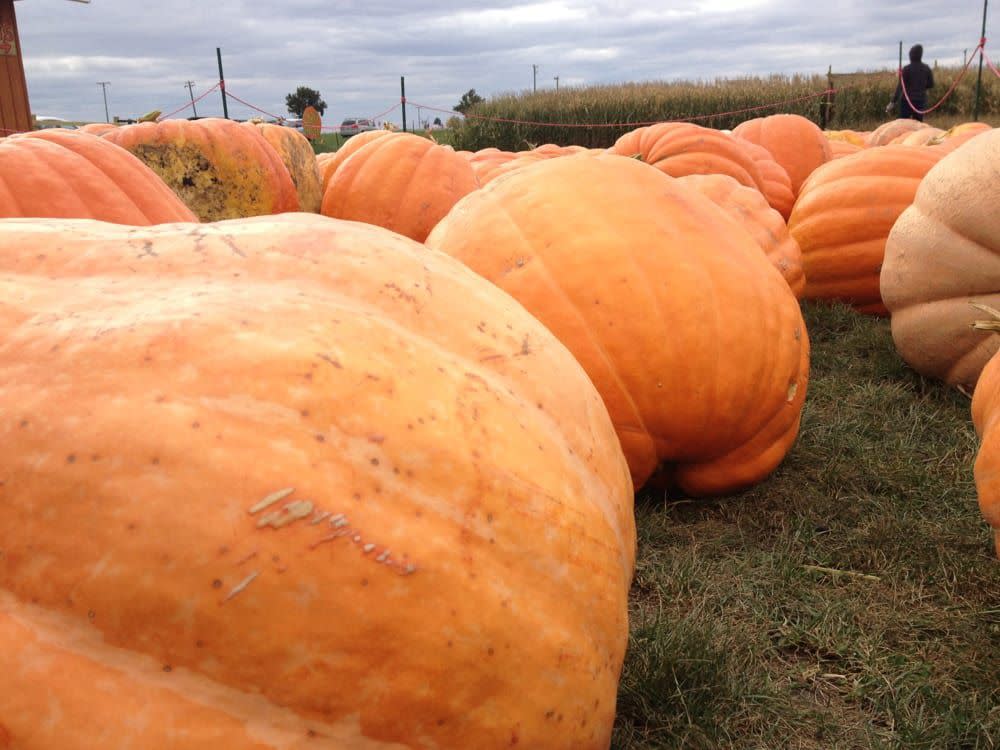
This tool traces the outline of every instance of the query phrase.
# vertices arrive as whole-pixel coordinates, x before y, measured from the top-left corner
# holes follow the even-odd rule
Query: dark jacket
[[[921,45],[915,45],[909,52],[910,64],[903,67],[901,81],[898,81],[893,101],[899,103],[903,96],[902,86],[904,86],[909,99],[919,108],[926,106],[927,98],[926,94],[927,90],[934,87],[933,73],[930,67],[921,61],[923,49]]]
[[[907,64],[902,70],[902,82],[897,84],[894,96],[894,101],[898,102],[903,95],[901,85],[905,86],[907,94],[912,102],[917,105],[926,104],[927,90],[934,87],[933,73],[930,67],[923,62]]]

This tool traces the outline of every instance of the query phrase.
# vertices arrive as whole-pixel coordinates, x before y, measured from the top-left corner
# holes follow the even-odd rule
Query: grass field
[[[474,151],[491,145],[508,150],[522,150],[545,143],[605,148],[638,123],[694,118],[695,123],[719,129],[730,128],[749,118],[782,112],[799,114],[831,129],[866,129],[891,118],[883,111],[896,86],[896,72],[887,70],[833,75],[831,80],[825,75],[770,76],[700,81],[645,82],[545,90],[535,93],[498,95],[474,106],[470,113],[487,118],[505,118],[522,124],[486,119],[467,118],[455,134],[455,147]],[[972,119],[976,75],[966,75],[929,121],[959,117],[959,121]],[[1000,118],[1000,79],[987,69],[984,76],[980,104],[980,115]],[[959,69],[941,67],[935,71],[936,88],[929,92],[929,102],[935,105],[959,76]],[[828,104],[822,93],[832,86],[835,91]],[[609,123],[620,123],[620,127],[603,127]],[[580,127],[589,123],[600,127]]]
[[[990,538],[977,506],[971,471],[977,445],[966,395],[916,376],[895,354],[887,321],[860,316],[845,306],[804,305],[813,348],[811,378],[799,440],[779,470],[766,482],[740,496],[696,502],[647,493],[637,496],[639,555],[632,595],[630,645],[620,689],[614,748],[924,748],[928,750],[1000,747],[1000,564],[993,558]]]
[[[318,154],[335,151],[348,140],[338,135],[340,134],[329,132],[331,133],[323,133],[320,138],[313,142],[314,153]],[[430,135],[425,131],[421,130],[413,131],[407,131],[423,137],[431,137],[438,142],[444,144],[453,144],[454,140],[454,133],[446,129],[433,131]]]

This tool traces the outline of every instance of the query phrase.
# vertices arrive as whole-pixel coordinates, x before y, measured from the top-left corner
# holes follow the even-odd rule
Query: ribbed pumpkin
[[[764,197],[758,190],[744,186],[728,175],[694,175],[678,178],[683,185],[699,192],[721,208],[748,231],[771,262],[783,276],[796,297],[801,297],[805,287],[805,279],[800,248],[789,232],[785,221],[780,214],[769,205]]]
[[[5,743],[19,750],[63,748],[510,748],[608,748],[627,633],[627,594],[634,557],[632,486],[610,420],[597,392],[569,352],[516,302],[450,259],[378,228],[299,215],[138,230],[93,222],[5,222],[0,233],[0,432],[4,446],[0,487],[0,717]]]
[[[928,145],[935,139],[944,134],[945,131],[935,127],[925,127],[898,136],[893,142],[901,145],[914,146],[923,146]]]
[[[324,160],[321,173],[321,198],[325,191],[330,179],[339,166],[354,153],[366,144],[383,137],[394,135],[393,131],[382,129],[361,132],[349,138],[328,160]]]
[[[612,155],[578,155],[544,161],[497,180],[464,198],[428,237],[426,245],[455,256],[514,296],[572,350],[599,389],[615,424],[636,485],[642,485],[662,461],[680,488],[695,496],[730,492],[757,482],[776,468],[795,439],[808,375],[808,340],[796,298],[747,232],[709,200],[638,160]]]
[[[830,145],[830,149],[831,153],[830,160],[841,158],[861,151],[865,148],[852,142],[831,140]]]
[[[195,216],[157,175],[132,154],[94,135],[64,129],[51,129],[11,136],[0,140],[0,218],[42,217],[98,219],[121,224],[142,225],[196,220]]]
[[[320,173],[315,153],[310,143],[303,134],[292,128],[271,123],[254,122],[245,123],[245,127],[255,127],[278,154],[289,173],[297,193],[300,211],[319,213],[322,198]]]
[[[994,354],[984,367],[974,391],[971,408],[974,425],[981,443],[974,467],[974,476],[980,509],[987,523],[991,528],[996,556],[1000,559],[1000,356]]]
[[[874,147],[888,145],[897,137],[930,127],[927,123],[909,118],[903,118],[883,123],[868,134],[865,139],[865,146]]]
[[[741,184],[760,190],[765,183],[756,161],[744,147],[741,141],[719,131],[690,123],[661,123],[633,130],[620,137],[608,152],[624,156],[637,156],[644,162],[673,177],[697,174],[722,174],[731,176]]]
[[[824,130],[823,134],[831,143],[838,142],[847,142],[862,147],[866,146],[865,140],[868,134],[859,131],[848,129],[834,131]]]
[[[105,139],[132,152],[154,170],[203,222],[299,210],[299,204],[294,184],[280,157],[256,129],[244,127],[234,121],[218,118],[207,118],[199,120],[166,120],[158,123],[146,122],[117,128],[102,135]]]
[[[533,151],[515,152],[512,159],[496,159],[485,162],[479,162],[474,164],[473,168],[480,186],[484,186],[499,177],[554,157],[553,155],[544,153],[537,153]]]
[[[467,159],[457,153],[449,146],[436,145],[433,141],[410,134],[403,133],[371,141],[363,146],[337,168],[325,190],[321,213],[330,217],[365,222],[387,228],[421,242],[459,199],[480,185]]]
[[[928,145],[936,146],[947,152],[955,150],[977,136],[992,129],[989,124],[978,122],[961,123],[940,134],[930,141]]]
[[[818,126],[800,115],[788,114],[777,114],[746,121],[733,128],[733,135],[765,147],[789,175],[793,194],[797,196],[803,183],[814,170],[830,159],[829,141]]]
[[[788,174],[765,147],[741,139],[741,143],[754,159],[760,172],[763,182],[760,189],[771,207],[778,211],[786,221],[790,215],[795,199]]]
[[[994,130],[977,136],[957,150],[946,155],[925,176],[910,207],[897,220],[889,234],[881,277],[881,293],[891,314],[892,337],[902,358],[919,373],[957,385],[974,386],[984,365],[997,350],[999,339],[971,329],[969,324],[983,316],[969,305],[970,300],[1000,308],[1000,182],[997,171],[1000,160],[1000,130]],[[915,150],[937,152],[936,147]]]
[[[901,146],[885,146],[866,150],[831,161],[819,168],[803,186],[788,223],[789,229],[801,249],[806,280],[805,299],[843,300],[864,313],[883,314],[887,312],[881,298],[879,277],[887,238],[897,218],[912,202],[921,180],[942,155],[933,149]]]
[[[89,123],[77,128],[81,131],[93,135],[102,135],[105,133],[118,127],[117,125],[109,123]]]

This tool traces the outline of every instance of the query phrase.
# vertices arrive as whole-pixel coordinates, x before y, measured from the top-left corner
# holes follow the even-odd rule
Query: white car
[[[372,131],[377,129],[373,120],[364,118],[345,118],[340,126],[339,132],[341,136],[348,137],[361,132]]]

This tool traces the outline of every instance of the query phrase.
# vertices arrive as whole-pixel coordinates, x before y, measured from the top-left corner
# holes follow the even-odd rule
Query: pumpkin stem
[[[977,330],[1000,332],[1000,311],[986,304],[975,302],[968,303],[976,309],[981,311],[991,316],[992,320],[978,320],[971,323],[970,327]]]

